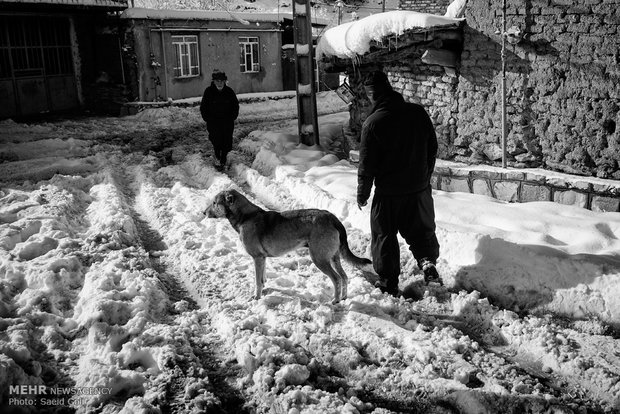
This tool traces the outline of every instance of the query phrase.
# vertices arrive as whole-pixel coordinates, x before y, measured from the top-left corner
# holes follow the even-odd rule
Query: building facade
[[[290,15],[271,13],[229,13],[225,11],[186,11],[135,9],[127,9],[120,18],[125,22],[125,60],[131,79],[131,87],[134,98],[142,102],[174,100],[199,96],[210,83],[213,69],[226,72],[229,85],[238,93],[252,93],[280,91],[295,87],[290,75],[291,56],[283,48],[292,22]],[[323,27],[327,24],[318,22],[316,27]]]
[[[124,76],[121,61],[121,47],[118,35],[118,20],[115,14],[127,7],[127,0],[0,0],[0,101],[0,118],[27,116],[66,111],[97,105],[101,98],[97,92],[98,84],[124,83]],[[123,91],[120,86],[113,93],[121,99]]]

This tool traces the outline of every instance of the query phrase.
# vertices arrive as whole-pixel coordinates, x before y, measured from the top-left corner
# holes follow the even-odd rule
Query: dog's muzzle
[[[205,216],[209,218],[214,218],[218,217],[214,214],[212,207],[210,205],[204,212]]]

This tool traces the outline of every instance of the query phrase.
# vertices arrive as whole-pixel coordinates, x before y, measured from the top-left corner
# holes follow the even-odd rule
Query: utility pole
[[[338,9],[337,24],[340,25],[342,21],[342,10],[345,4],[344,3],[342,0],[338,0],[335,5],[337,8]]]
[[[312,34],[311,13],[310,0],[293,0],[293,5],[294,41],[296,84],[296,90],[298,113],[298,128],[300,139],[300,143],[311,146],[319,143],[317,110],[316,103],[316,94],[317,90],[315,77],[314,64],[314,55]]]
[[[507,168],[507,144],[506,121],[506,48],[506,0],[503,0],[502,9],[502,18],[501,41],[501,63],[502,61],[501,77],[502,81],[501,86],[502,113],[501,114],[501,133],[502,155],[502,167]]]

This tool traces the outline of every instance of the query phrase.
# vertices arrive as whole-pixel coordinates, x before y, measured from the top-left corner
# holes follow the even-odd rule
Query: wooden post
[[[503,0],[502,7],[502,18],[501,41],[501,115],[501,136],[502,158],[502,167],[507,168],[507,141],[506,118],[507,113],[506,106],[506,0]]]
[[[316,101],[316,83],[314,67],[314,54],[312,36],[311,11],[310,0],[293,0],[294,46],[295,59],[296,89],[298,112],[298,128],[300,139],[300,143],[307,145],[312,145],[319,144],[318,125]]]

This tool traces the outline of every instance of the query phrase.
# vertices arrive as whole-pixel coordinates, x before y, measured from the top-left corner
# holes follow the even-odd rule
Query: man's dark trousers
[[[371,211],[371,250],[374,268],[377,273],[387,284],[387,289],[397,289],[400,270],[400,250],[397,237],[399,232],[407,243],[414,257],[419,263],[421,259],[426,258],[434,262],[439,257],[439,244],[435,232],[434,207],[432,196],[432,189],[429,185],[425,190],[413,194],[403,195],[374,195]]]

